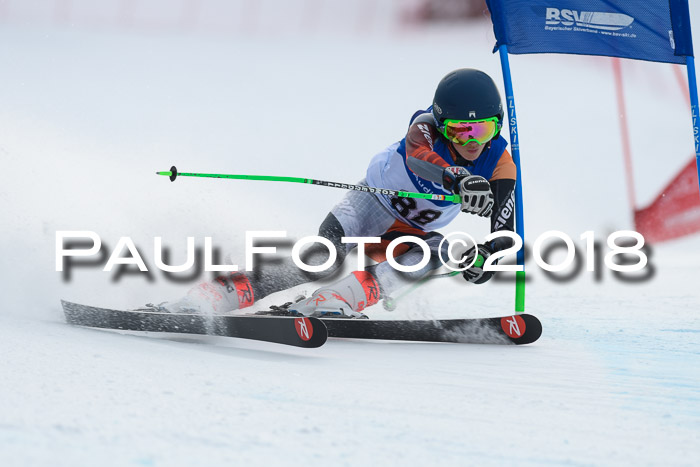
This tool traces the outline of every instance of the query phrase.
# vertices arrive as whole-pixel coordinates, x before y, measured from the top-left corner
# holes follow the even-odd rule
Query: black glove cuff
[[[510,248],[514,245],[514,241],[509,237],[501,236],[483,245],[488,247],[491,251],[493,253],[504,250]]]
[[[459,194],[460,190],[460,181],[465,177],[471,175],[469,171],[465,168],[461,166],[451,166],[447,167],[443,170],[442,181],[443,187],[447,190],[451,191],[454,193]]]

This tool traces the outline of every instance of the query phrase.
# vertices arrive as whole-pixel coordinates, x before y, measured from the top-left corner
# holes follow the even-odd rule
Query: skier
[[[158,308],[172,312],[194,311],[213,313],[224,313],[248,307],[265,296],[308,282],[330,277],[340,267],[347,255],[357,244],[341,243],[341,237],[381,237],[381,244],[366,244],[365,251],[376,263],[317,290],[311,296],[289,306],[290,313],[306,316],[366,317],[362,311],[404,284],[422,278],[441,265],[440,256],[446,258],[447,241],[439,248],[443,236],[435,230],[447,225],[461,212],[490,219],[492,231],[514,229],[514,194],[516,167],[506,147],[508,142],[500,135],[504,116],[500,94],[493,80],[484,72],[474,69],[458,69],[448,74],[439,82],[431,107],[413,114],[406,137],[374,156],[360,185],[441,195],[458,194],[462,197],[461,205],[446,201],[406,198],[351,190],[332,210],[320,226],[318,235],[331,241],[338,256],[333,266],[322,273],[309,273],[298,268],[291,262],[246,273],[235,272],[198,285],[179,301],[161,304]],[[386,261],[386,247],[391,240],[406,235],[420,237],[430,248],[430,261],[417,272],[399,272]],[[402,243],[394,251],[395,261],[404,266],[418,265],[425,253],[418,244]],[[512,246],[510,239],[501,237],[492,242],[479,245],[471,250],[463,262],[469,264],[477,254],[486,259],[495,252]],[[329,257],[326,246],[316,244],[305,251],[303,261],[309,265],[323,265]],[[490,280],[493,272],[482,270],[481,262],[477,262],[463,273],[464,279],[476,285]]]

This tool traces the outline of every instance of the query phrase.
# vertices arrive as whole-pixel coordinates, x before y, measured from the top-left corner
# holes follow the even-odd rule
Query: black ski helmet
[[[500,93],[495,83],[488,74],[476,69],[463,68],[453,71],[446,75],[438,84],[433,101],[432,112],[438,126],[442,127],[446,119],[463,120],[484,119],[498,116],[499,130],[502,125],[504,115]]]

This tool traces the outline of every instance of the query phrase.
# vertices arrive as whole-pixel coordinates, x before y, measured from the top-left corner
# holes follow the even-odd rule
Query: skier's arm
[[[491,232],[502,230],[515,231],[515,182],[517,174],[516,167],[509,152],[505,149],[494,171],[489,183],[494,199],[494,206],[491,213]],[[512,241],[506,237],[500,237],[494,241],[499,244],[493,245],[495,251],[499,251],[512,246]]]
[[[433,149],[435,140],[439,137],[439,133],[437,129],[434,125],[434,119],[430,113],[424,113],[416,118],[410,126],[406,138],[406,162],[410,170],[420,177],[435,183],[443,184],[443,170],[450,165],[442,159]]]
[[[516,168],[509,153],[504,151],[489,182],[494,199],[494,205],[491,215],[491,232],[505,230],[514,231],[515,223],[515,204],[514,199],[515,181],[517,173]],[[469,282],[476,284],[482,284],[488,281],[493,275],[494,271],[483,271],[483,263],[494,253],[509,248],[513,245],[513,241],[507,237],[498,237],[493,240],[484,244],[479,244],[469,252],[463,264],[473,264],[473,266],[463,272],[463,277]],[[479,255],[478,262],[473,256]],[[498,264],[496,259],[493,264]]]

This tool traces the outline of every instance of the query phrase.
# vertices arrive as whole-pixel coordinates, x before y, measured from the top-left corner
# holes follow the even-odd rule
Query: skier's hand
[[[484,271],[483,267],[486,261],[494,252],[488,245],[480,244],[468,251],[464,261],[459,265],[464,266],[473,262],[475,263],[472,266],[462,272],[464,278],[469,282],[476,284],[482,284],[488,281],[494,275],[494,271]],[[498,260],[494,260],[493,264],[497,264]],[[473,259],[476,254],[476,260]]]
[[[490,217],[494,202],[494,198],[488,181],[483,177],[474,175],[470,175],[461,179],[459,183],[459,193],[462,198],[462,211],[484,217]]]

